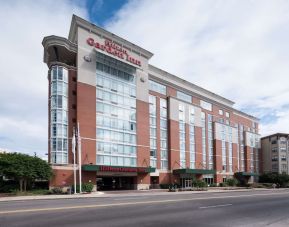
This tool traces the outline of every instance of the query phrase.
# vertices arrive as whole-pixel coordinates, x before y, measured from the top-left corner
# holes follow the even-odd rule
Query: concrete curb
[[[104,198],[127,197],[146,196],[151,195],[149,196],[170,195],[176,195],[193,194],[216,193],[237,192],[241,192],[264,191],[285,191],[289,189],[268,189],[258,188],[254,188],[252,189],[212,189],[205,191],[182,191],[178,192],[158,191],[156,190],[152,191],[148,191],[135,193],[133,192],[117,194],[116,192],[112,193],[97,192],[89,194],[85,194],[59,195],[44,195],[26,196],[4,197],[0,198],[0,202],[18,201],[35,200],[39,200],[72,199],[78,199],[83,198],[81,199],[96,198]]]

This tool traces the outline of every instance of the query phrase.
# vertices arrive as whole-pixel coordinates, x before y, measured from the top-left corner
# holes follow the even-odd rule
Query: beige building
[[[289,173],[288,170],[288,144],[289,134],[281,133],[278,133],[271,135],[261,138],[262,160],[263,158],[263,170],[266,174],[266,172],[281,173]]]

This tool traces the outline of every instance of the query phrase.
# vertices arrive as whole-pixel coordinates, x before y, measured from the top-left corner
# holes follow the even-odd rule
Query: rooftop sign
[[[141,66],[141,61],[136,59],[128,54],[127,50],[124,49],[120,46],[108,40],[106,40],[105,39],[104,44],[97,42],[92,38],[88,38],[87,40],[87,44],[103,51],[107,51],[106,52],[119,58],[127,61],[138,66]]]

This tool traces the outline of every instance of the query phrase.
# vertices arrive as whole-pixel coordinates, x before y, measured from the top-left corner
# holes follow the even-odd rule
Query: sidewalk
[[[127,197],[155,195],[155,196],[160,195],[178,195],[204,193],[216,193],[237,192],[241,192],[264,191],[289,191],[288,189],[264,189],[262,188],[244,189],[239,188],[237,189],[212,188],[206,191],[189,191],[173,192],[169,192],[163,189],[157,189],[138,191],[134,190],[126,191],[117,191],[99,192],[95,192],[87,194],[82,194],[60,195],[43,195],[27,196],[1,197],[0,202],[16,201],[35,200],[41,200],[62,199],[67,199],[94,198],[98,198],[121,197]]]

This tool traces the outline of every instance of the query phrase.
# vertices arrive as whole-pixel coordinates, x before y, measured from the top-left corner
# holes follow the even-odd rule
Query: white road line
[[[199,207],[199,209],[204,209],[213,208],[224,207],[228,206],[232,206],[232,204],[222,204],[220,205],[215,205],[211,206]]]
[[[129,198],[131,197],[128,197],[124,198],[120,198],[112,199],[117,201],[120,200],[128,200],[141,199],[146,199],[150,197],[137,197]]]

